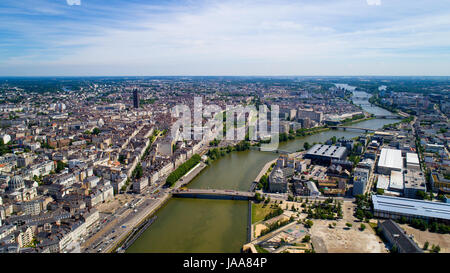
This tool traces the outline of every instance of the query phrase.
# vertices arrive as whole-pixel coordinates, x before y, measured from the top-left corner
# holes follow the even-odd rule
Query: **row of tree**
[[[174,171],[170,174],[166,180],[166,184],[170,186],[174,185],[179,179],[200,162],[201,158],[199,154],[194,154],[191,158],[181,165]]]

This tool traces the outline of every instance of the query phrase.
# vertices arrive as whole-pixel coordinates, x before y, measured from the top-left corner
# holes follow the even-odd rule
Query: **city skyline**
[[[0,3],[0,19],[3,23],[0,29],[1,44],[0,55],[0,76],[147,76],[178,75],[235,76],[302,75],[319,76],[323,75],[340,76],[358,75],[415,76],[450,76],[449,62],[450,36],[450,9],[444,1],[429,1],[425,3],[402,1],[364,0],[342,1],[168,1],[101,1],[79,0],[41,1],[7,1]]]

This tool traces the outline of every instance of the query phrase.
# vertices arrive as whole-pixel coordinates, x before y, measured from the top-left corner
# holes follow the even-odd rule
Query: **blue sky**
[[[446,75],[450,75],[450,4],[448,0],[329,0],[261,1],[193,0],[144,1],[134,0],[1,0],[0,5],[0,76],[164,75]]]

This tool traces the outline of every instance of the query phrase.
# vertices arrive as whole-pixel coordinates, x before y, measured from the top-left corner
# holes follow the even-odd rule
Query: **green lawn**
[[[266,205],[262,202],[258,203],[252,203],[252,224],[262,220],[264,219],[266,215],[275,210],[276,209],[271,208],[271,204],[273,203],[270,203]]]

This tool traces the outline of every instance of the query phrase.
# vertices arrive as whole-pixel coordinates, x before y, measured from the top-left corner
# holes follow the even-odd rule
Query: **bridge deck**
[[[174,196],[183,197],[209,198],[219,197],[230,198],[228,199],[239,198],[252,199],[256,195],[252,192],[240,191],[231,190],[209,189],[189,189],[185,190],[178,190],[173,192]]]

